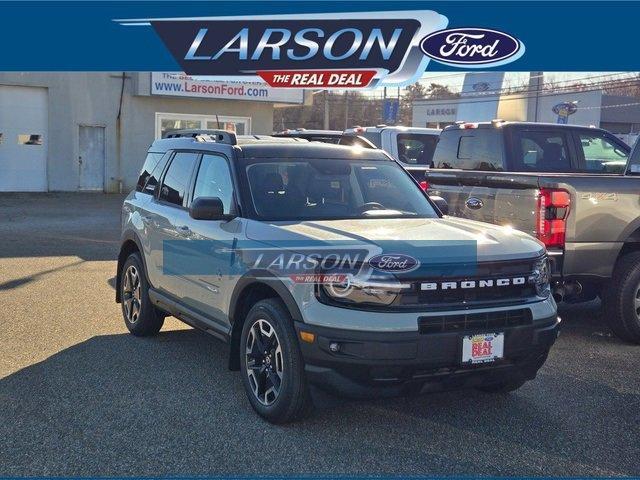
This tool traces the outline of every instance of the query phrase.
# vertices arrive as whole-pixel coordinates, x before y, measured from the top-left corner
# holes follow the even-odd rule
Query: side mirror
[[[449,209],[447,201],[443,198],[439,196],[431,195],[429,197],[431,201],[435,203],[435,204],[438,208],[444,215],[448,215],[449,211]]]
[[[224,207],[220,197],[197,197],[191,204],[189,211],[190,217],[197,220],[222,220],[227,219],[230,217],[224,214]]]

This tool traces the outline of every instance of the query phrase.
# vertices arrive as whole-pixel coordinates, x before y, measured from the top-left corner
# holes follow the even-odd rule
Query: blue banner
[[[640,4],[631,2],[447,2],[398,1],[394,2],[304,2],[188,2],[137,1],[127,2],[3,2],[0,6],[0,41],[5,47],[0,58],[0,71],[102,71],[107,70],[182,71],[178,56],[183,61],[188,52],[170,52],[171,45],[194,45],[199,31],[186,43],[173,44],[159,35],[162,22],[187,18],[196,21],[229,15],[243,19],[266,15],[340,14],[345,12],[366,13],[384,20],[385,12],[409,10],[432,13],[429,28],[453,29],[458,36],[438,35],[425,39],[422,52],[416,49],[413,66],[433,71],[468,69],[476,63],[484,67],[510,71],[545,70],[552,71],[633,70],[637,68],[635,34],[640,13]],[[394,30],[377,30],[368,24],[362,46],[370,39],[377,49],[374,54],[384,57],[393,38]],[[341,50],[337,47],[322,59],[339,58]],[[561,36],[551,33],[555,28],[563,31]],[[441,51],[438,41],[450,48]],[[303,49],[294,58],[305,58]],[[485,35],[484,40],[477,40],[474,35]],[[291,32],[291,42],[295,42],[295,32]],[[248,33],[249,47],[254,40]],[[496,58],[504,58],[503,63],[495,62]],[[405,41],[399,33],[397,42]],[[312,60],[305,68],[313,68]]]

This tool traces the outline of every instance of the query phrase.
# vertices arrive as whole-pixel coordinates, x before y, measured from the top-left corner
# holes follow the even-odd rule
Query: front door
[[[98,126],[85,126],[81,125],[79,128],[79,156],[78,160],[79,170],[79,190],[97,190],[102,191],[104,188],[105,145],[105,128]]]
[[[204,313],[208,316],[223,322],[227,321],[226,310],[232,290],[230,279],[234,276],[233,267],[233,251],[238,234],[242,224],[240,218],[230,221],[189,219],[190,238],[200,240],[195,253],[201,257],[198,272],[191,272],[188,278],[192,283],[193,295],[184,299],[188,306]],[[200,197],[217,197],[222,200],[225,215],[233,210],[233,181],[228,161],[223,155],[204,153],[194,183],[193,196],[194,200]]]

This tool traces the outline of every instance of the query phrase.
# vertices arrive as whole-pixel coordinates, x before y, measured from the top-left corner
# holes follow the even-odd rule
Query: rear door
[[[155,196],[149,208],[150,212],[148,222],[150,226],[148,237],[152,260],[157,280],[154,285],[174,297],[182,298],[189,294],[187,275],[181,258],[189,253],[186,242],[193,236],[189,226],[190,217],[187,208],[187,197],[194,169],[200,155],[195,152],[188,152],[176,151],[164,173],[161,182],[156,189]]]

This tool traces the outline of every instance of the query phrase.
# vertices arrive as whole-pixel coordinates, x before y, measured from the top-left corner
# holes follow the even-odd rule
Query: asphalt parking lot
[[[250,474],[312,474],[483,475],[614,476],[640,475],[640,348],[617,341],[602,324],[598,302],[562,308],[563,333],[537,379],[509,396],[493,396],[472,391],[447,392],[417,397],[356,402],[321,396],[314,416],[297,424],[275,427],[257,418],[245,397],[238,374],[226,369],[227,346],[170,318],[157,338],[139,339],[127,334],[114,296],[113,281],[120,229],[119,212],[122,196],[81,194],[0,195],[0,476],[126,476]]]

